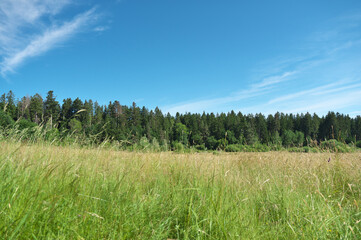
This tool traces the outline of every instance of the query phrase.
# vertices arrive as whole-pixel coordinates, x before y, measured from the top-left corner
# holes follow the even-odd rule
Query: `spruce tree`
[[[60,106],[58,100],[57,102],[53,92],[54,91],[49,91],[47,94],[46,100],[44,102],[44,119],[47,123],[50,119],[52,122],[52,124],[56,122],[58,120],[60,112]]]
[[[35,95],[31,97],[29,107],[30,117],[31,121],[32,121],[38,124],[44,120],[43,117],[43,100],[40,94],[36,93]]]

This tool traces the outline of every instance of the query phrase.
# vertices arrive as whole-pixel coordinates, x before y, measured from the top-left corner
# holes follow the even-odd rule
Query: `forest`
[[[135,105],[127,106],[114,101],[105,106],[91,100],[72,99],[68,98],[59,103],[51,90],[44,100],[39,94],[18,99],[10,92],[2,95],[0,101],[0,196],[0,239],[240,239],[361,239],[360,219],[361,187],[361,150],[361,118],[330,112],[325,117],[314,114],[292,114],[276,113],[272,115],[234,113],[170,114],[161,112],[159,108],[152,110]]]
[[[0,95],[0,124],[3,129],[15,128],[19,130],[30,129],[36,126],[41,126],[53,135],[62,137],[69,136],[87,138],[99,144],[105,140],[112,142],[117,142],[128,148],[143,148],[151,146],[164,150],[175,150],[191,148],[199,150],[225,150],[231,152],[254,150],[265,151],[286,148],[296,149],[301,148],[307,151],[312,148],[326,147],[330,145],[342,145],[341,150],[350,146],[361,147],[361,117],[357,116],[353,118],[348,115],[337,113],[331,111],[325,116],[319,116],[315,113],[295,114],[276,113],[266,116],[261,113],[253,114],[244,114],[232,111],[227,113],[177,113],[174,117],[169,113],[163,113],[158,107],[153,110],[138,106],[133,102],[132,106],[123,105],[118,101],[111,102],[107,105],[100,105],[97,101],[66,98],[61,104],[57,101],[53,91],[49,91],[45,99],[39,94],[16,98],[13,91]]]

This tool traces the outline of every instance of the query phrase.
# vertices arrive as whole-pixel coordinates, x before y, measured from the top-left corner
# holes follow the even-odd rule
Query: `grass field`
[[[266,153],[208,153],[180,154],[168,152],[152,153],[122,152],[103,149],[89,149],[73,147],[59,147],[42,144],[29,145],[18,143],[0,142],[0,239],[266,239],[361,239],[361,212],[359,208],[361,204],[361,154],[307,153],[270,152]]]

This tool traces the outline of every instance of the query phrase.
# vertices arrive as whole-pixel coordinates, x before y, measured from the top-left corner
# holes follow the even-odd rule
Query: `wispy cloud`
[[[349,114],[351,117],[360,116],[361,116],[361,111],[351,111]]]
[[[284,102],[298,98],[308,96],[321,95],[333,92],[338,91],[343,88],[341,87],[347,82],[343,81],[340,81],[329,84],[328,84],[314,88],[308,89],[309,90],[300,91],[295,93],[283,95],[283,96],[275,98],[269,101],[268,104],[273,104],[277,103]],[[348,89],[351,88],[355,86],[360,86],[361,84],[355,84],[357,85],[346,86],[348,87],[342,87]]]
[[[333,28],[318,32],[305,39],[303,45],[298,47],[303,50],[302,54],[280,56],[262,63],[252,72],[255,74],[249,76],[253,81],[241,91],[229,94],[228,96],[181,103],[163,107],[163,109],[173,114],[177,112],[228,111],[232,109],[250,113],[260,112],[265,113],[273,113],[279,111],[292,113],[312,111],[323,114],[330,110],[335,111],[360,106],[361,98],[361,85],[359,77],[361,73],[361,35],[359,31],[361,21],[360,14],[345,18],[343,17],[333,23]]]
[[[235,92],[228,96],[212,99],[207,99],[195,101],[186,102],[173,105],[165,106],[163,107],[164,111],[174,114],[178,112],[199,112],[212,110],[230,103],[238,102],[242,100],[254,98],[263,95],[267,93],[277,84],[287,80],[293,75],[297,72],[285,72],[280,75],[270,76],[263,79],[260,82],[253,85],[245,90]]]
[[[289,108],[284,110],[284,112],[300,113],[301,112],[316,112],[321,114],[325,114],[329,111],[341,111],[347,107],[355,107],[360,105],[358,104],[361,100],[361,89],[357,89],[359,90],[354,90],[346,92],[342,92],[335,94],[331,97],[330,96],[324,97],[318,100],[313,99],[313,101],[303,101],[297,106],[293,108]]]
[[[98,26],[93,29],[95,32],[102,32],[107,30],[110,28],[107,26]]]
[[[339,111],[346,107],[359,106],[359,102],[361,101],[361,85],[360,81],[352,81],[346,80],[320,86],[303,91],[301,91],[291,94],[286,95],[273,99],[261,107],[268,109],[272,109],[272,111],[279,111],[291,113],[310,112],[317,112],[323,114],[327,113],[329,111]]]
[[[262,88],[268,86],[274,85],[279,83],[290,79],[290,75],[291,76],[296,74],[296,71],[291,71],[293,72],[286,72],[281,75],[267,77],[261,81],[261,82],[254,85],[253,84],[253,88]]]
[[[45,0],[41,1],[35,0],[2,0],[0,3],[0,56],[2,59],[0,63],[0,73],[4,78],[10,72],[14,72],[16,68],[30,58],[43,54],[68,39],[79,31],[85,26],[97,18],[94,9],[89,10],[74,17],[72,20],[68,21],[61,19],[54,20],[64,8],[71,4],[69,0]]]

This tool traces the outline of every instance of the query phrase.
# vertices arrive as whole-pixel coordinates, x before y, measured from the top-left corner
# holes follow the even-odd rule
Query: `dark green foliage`
[[[251,145],[255,144],[258,140],[258,138],[255,127],[254,126],[252,123],[252,120],[248,120],[248,122],[246,122],[245,128],[244,133],[245,131],[245,144]],[[252,118],[253,118],[253,116],[249,116]]]
[[[30,120],[36,123],[41,123],[43,120],[43,101],[42,97],[38,94],[35,94],[35,95],[31,97],[30,102],[29,108],[30,114]]]
[[[207,150],[207,149],[204,144],[200,144],[202,145],[197,145],[194,147],[198,150],[203,151]]]
[[[234,144],[230,145],[228,145],[225,149],[226,152],[240,152],[241,150],[241,149],[240,145]]]
[[[68,121],[73,115],[72,110],[72,102],[71,98],[68,98],[63,100],[63,104],[62,106],[61,113],[62,119],[60,119],[64,122]]]
[[[330,139],[332,140],[323,141],[320,145],[321,149],[325,150],[329,150],[335,152],[349,152],[351,151],[351,147],[344,143],[338,141],[334,139]]]
[[[267,143],[269,140],[268,132],[267,128],[267,124],[265,119],[263,115],[261,114],[256,114],[255,117],[256,126],[255,127],[258,137],[261,143]]]
[[[57,101],[53,91],[48,91],[45,102],[38,93],[31,97],[25,96],[18,101],[10,90],[9,93],[0,96],[1,122],[2,126],[7,126],[18,120],[18,129],[29,128],[36,125],[44,125],[48,131],[54,128],[53,132],[62,139],[69,139],[68,134],[87,139],[91,139],[91,142],[99,143],[104,141],[119,142],[121,146],[129,146],[136,144],[142,148],[140,142],[146,139],[154,148],[168,150],[170,145],[175,150],[185,149],[239,151],[257,151],[280,150],[284,147],[291,148],[301,148],[305,146],[313,148],[320,146],[321,142],[332,139],[345,145],[337,148],[328,146],[326,142],[320,147],[334,150],[345,151],[349,149],[348,144],[354,147],[357,141],[361,141],[361,116],[352,118],[347,115],[331,112],[321,118],[315,114],[290,114],[278,113],[265,117],[262,113],[245,115],[233,112],[217,114],[212,113],[194,114],[189,113],[183,114],[178,113],[174,116],[162,113],[160,109],[149,110],[144,107],[140,108],[134,103],[130,106],[121,105],[117,100],[105,105],[101,105],[91,100],[82,100],[76,97],[74,101],[70,98],[64,99],[61,107]],[[300,151],[312,151],[307,148]]]
[[[182,143],[175,141],[177,142],[173,142],[173,148],[172,146],[173,151],[180,152],[184,152],[184,145]]]
[[[283,138],[283,145],[287,147],[293,146],[298,147],[302,147],[303,145],[304,139],[304,135],[302,132],[298,131],[294,132],[290,130],[286,130],[284,133]]]
[[[305,139],[304,137],[304,133],[300,132],[301,131],[296,131],[295,134],[294,144],[299,147],[302,147]]]
[[[207,138],[206,141],[206,145],[205,145],[207,148],[208,149],[214,150],[217,149],[219,143],[218,142],[215,138],[214,136],[211,136]]]
[[[6,113],[1,110],[0,111],[0,128],[1,126],[3,128],[8,127],[14,124],[14,120]]]
[[[1,95],[0,98],[0,111],[4,111],[4,109],[6,105],[6,97],[5,93]]]
[[[283,140],[282,138],[284,146],[287,146],[288,147],[292,145],[295,138],[295,136],[294,132],[290,130],[286,130],[283,135]]]
[[[55,95],[54,97],[53,91],[49,91],[45,101],[44,102],[44,120],[47,121],[51,121],[54,123],[58,120],[60,112],[60,106],[58,102],[58,101],[55,100]]]
[[[174,133],[174,140],[184,144],[186,145],[188,142],[188,130],[186,126],[184,124],[180,123],[176,123]]]
[[[70,130],[74,133],[81,133],[82,129],[82,126],[80,121],[74,118],[70,120],[69,125]]]
[[[316,153],[320,151],[316,148],[306,146],[304,147],[303,148],[304,152],[308,153],[309,152]]]
[[[17,111],[16,106],[16,102],[14,93],[11,90],[7,93],[6,98],[6,111],[11,118],[16,119],[16,113]]]
[[[282,150],[280,149],[273,149],[268,146],[264,144],[258,143],[257,143],[253,145],[246,145],[234,144],[228,145],[225,149],[226,152],[267,152],[273,150]]]
[[[19,130],[21,130],[34,127],[38,125],[37,124],[31,121],[24,119],[22,119],[18,121],[17,120],[16,125],[17,125]]]

